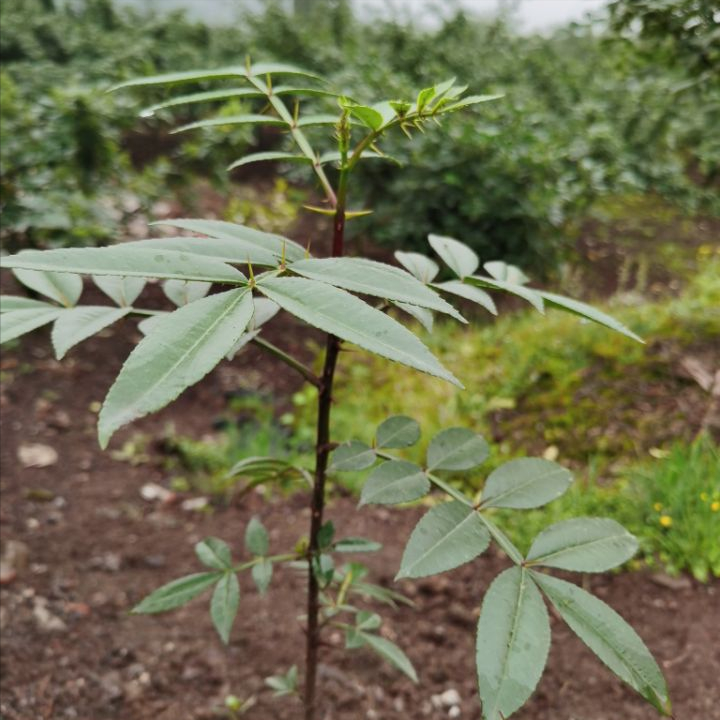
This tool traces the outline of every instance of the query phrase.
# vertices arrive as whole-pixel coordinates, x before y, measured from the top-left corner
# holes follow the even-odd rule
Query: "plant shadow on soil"
[[[262,680],[302,660],[302,577],[283,569],[275,575],[268,600],[260,599],[247,578],[243,578],[240,612],[227,650],[220,644],[211,628],[206,597],[172,613],[151,617],[130,616],[127,611],[148,592],[170,579],[198,570],[192,544],[211,533],[228,541],[239,557],[245,525],[257,513],[271,532],[271,550],[282,552],[308,531],[306,499],[302,494],[264,501],[255,493],[211,514],[184,511],[177,503],[162,507],[142,500],[140,490],[145,483],[165,481],[160,463],[133,465],[114,460],[96,447],[94,403],[102,399],[131,343],[132,327],[129,323],[87,343],[60,364],[52,359],[45,331],[29,337],[3,358],[2,423],[2,541],[22,541],[30,552],[27,566],[2,589],[2,716],[8,720],[75,718],[82,720],[184,720],[221,717],[225,695],[258,700],[245,716],[253,720],[298,718],[297,699],[273,699]],[[364,650],[343,651],[341,636],[329,633],[320,676],[323,720],[447,718],[449,709],[434,706],[430,698],[453,687],[460,695],[461,718],[480,720],[474,665],[474,634],[482,595],[506,561],[492,552],[458,570],[433,579],[392,585],[404,543],[422,510],[356,509],[353,499],[340,495],[331,502],[328,516],[344,534],[365,536],[383,542],[383,551],[366,557],[374,581],[399,589],[414,600],[415,608],[381,609],[386,634],[401,645],[420,672],[421,686],[415,686]],[[576,577],[617,610],[636,628],[666,671],[677,719],[720,720],[717,692],[720,644],[711,642],[709,629],[720,627],[719,581],[704,586],[685,578],[674,581],[640,572]],[[658,714],[611,675],[554,615],[553,644],[545,676],[518,720],[649,720]],[[172,419],[180,433],[201,436],[224,409],[223,393],[245,381],[289,396],[295,378],[280,388],[276,380],[289,374],[251,349],[234,363],[217,368],[205,382],[189,390],[171,407],[119,434],[117,447],[138,431],[152,434]],[[22,443],[44,443],[57,449],[59,462],[46,468],[21,468],[16,454]],[[285,339],[298,336],[281,327]]]

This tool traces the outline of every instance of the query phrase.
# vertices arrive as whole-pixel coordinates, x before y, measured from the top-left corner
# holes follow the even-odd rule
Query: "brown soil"
[[[273,699],[262,679],[302,660],[302,578],[289,570],[277,571],[266,603],[243,576],[240,614],[226,650],[211,630],[205,599],[167,615],[131,617],[127,610],[150,590],[180,575],[199,570],[191,545],[209,534],[225,538],[240,556],[244,526],[257,513],[271,531],[271,549],[283,552],[307,531],[308,519],[304,496],[266,500],[249,495],[241,503],[206,514],[143,501],[138,491],[147,482],[164,482],[160,465],[119,463],[97,449],[92,404],[102,399],[131,343],[132,326],[128,323],[105,338],[92,338],[60,364],[52,360],[45,334],[36,333],[3,357],[2,420],[2,541],[22,541],[29,549],[29,566],[1,589],[3,634],[1,715],[7,720],[75,718],[79,720],[184,720],[219,717],[226,694],[258,700],[245,716],[250,720],[296,719],[301,715],[296,699]],[[422,684],[415,686],[364,650],[343,652],[341,638],[329,633],[321,670],[322,720],[448,718],[448,708],[437,709],[430,698],[453,687],[461,697],[461,718],[480,719],[473,665],[475,624],[481,599],[491,580],[506,563],[499,555],[489,554],[470,565],[432,580],[401,583],[397,588],[415,600],[415,608],[383,609],[384,632],[404,648],[419,671]],[[720,720],[717,679],[720,668],[720,644],[710,638],[720,624],[719,582],[704,587],[685,578],[676,583],[644,573],[592,576],[585,581],[634,625],[666,671],[678,720]],[[514,716],[521,720],[648,720],[658,715],[618,681],[553,617],[554,642],[546,674],[528,707]],[[250,351],[235,363],[218,368],[207,381],[186,392],[176,404],[119,435],[116,447],[137,431],[155,432],[171,419],[179,432],[201,436],[225,407],[224,392],[239,385],[269,386],[284,394],[294,385],[284,369]],[[366,557],[374,581],[391,586],[404,542],[421,510],[355,509],[354,500],[338,496],[330,504],[329,515],[344,532],[383,541],[383,551]],[[57,449],[59,461],[50,467],[22,469],[16,455],[21,443],[44,443]],[[37,609],[44,605],[65,627],[43,632]]]

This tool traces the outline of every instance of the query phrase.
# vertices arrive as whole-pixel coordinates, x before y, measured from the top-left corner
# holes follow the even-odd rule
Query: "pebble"
[[[63,632],[67,631],[67,626],[63,620],[48,610],[47,605],[48,602],[46,598],[38,596],[34,598],[33,616],[39,630],[46,633]]]
[[[41,468],[50,466],[56,464],[59,458],[57,451],[52,447],[48,445],[40,443],[29,443],[21,445],[18,449],[17,454],[18,459],[24,468]]]
[[[431,696],[431,702],[435,708],[448,708],[459,705],[461,702],[461,698],[458,692],[455,688],[450,688],[441,693]]]
[[[11,582],[27,568],[30,552],[28,547],[25,543],[15,540],[9,540],[5,545],[4,549],[0,558],[0,584],[7,584]]]

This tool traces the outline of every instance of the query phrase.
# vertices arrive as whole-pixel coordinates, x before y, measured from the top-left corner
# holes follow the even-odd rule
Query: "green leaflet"
[[[444,572],[455,568],[472,560],[486,550],[490,541],[490,534],[474,509],[458,501],[452,501],[434,507],[423,516],[414,529],[406,546],[396,579],[407,577],[417,578]]]
[[[483,264],[483,266],[490,276],[497,280],[519,285],[523,285],[529,282],[529,278],[517,267],[506,263],[502,261],[491,261]]]
[[[602,572],[622,564],[631,558],[638,549],[637,539],[617,522],[611,519],[589,518],[575,518],[555,523],[541,532],[534,540],[527,556],[528,563],[581,572]]]
[[[343,472],[363,470],[373,465],[376,459],[375,451],[366,444],[360,441],[354,440],[339,445],[333,452],[328,470],[332,472]]]
[[[145,251],[154,250],[188,253],[218,261],[235,264],[250,264],[266,266],[276,266],[279,261],[277,256],[270,250],[240,239],[187,236],[189,237],[155,238],[126,243],[123,247],[132,250],[136,249]]]
[[[63,310],[58,317],[53,326],[51,337],[52,343],[58,360],[62,359],[69,349],[124,317],[130,312],[132,308],[118,308],[106,306],[81,306]]]
[[[242,166],[258,162],[269,161],[287,161],[307,163],[311,163],[310,157],[284,152],[269,151],[265,152],[252,153],[237,160],[227,167],[227,170],[230,171]]]
[[[205,297],[208,293],[212,284],[206,282],[173,280],[168,280],[163,283],[163,291],[167,298],[173,302],[178,308]]]
[[[155,322],[151,333],[144,338],[128,357],[106,398],[100,413],[98,428],[100,444],[105,448],[113,433],[125,424],[163,407],[173,400],[184,390],[201,379],[220,362],[235,344],[251,320],[253,308],[250,292],[244,288],[216,294],[194,302],[166,315]]]
[[[395,301],[391,301],[392,304],[415,319],[427,332],[432,333],[434,322],[434,317],[433,313],[425,308],[407,303]]]
[[[417,500],[430,490],[430,483],[426,475],[420,467],[413,463],[401,460],[393,460],[379,465],[370,475],[363,486],[361,493],[360,506],[368,504],[395,504]]]
[[[225,572],[217,583],[211,599],[210,610],[211,619],[223,643],[228,644],[231,630],[239,607],[240,593],[239,583],[236,575],[232,572]]]
[[[439,271],[439,266],[431,259],[419,253],[411,252],[396,251],[394,255],[397,261],[409,272],[419,280],[424,283],[430,283],[437,275]]]
[[[462,322],[466,322],[462,316],[449,304],[433,291],[410,274],[394,266],[362,258],[340,257],[336,258],[306,259],[289,265],[290,270],[306,278],[323,282],[353,292],[411,304],[445,313]]]
[[[13,273],[20,282],[27,287],[57,302],[66,307],[73,307],[79,299],[83,288],[83,283],[81,278],[67,274],[33,269],[21,269],[23,265],[18,265]],[[23,257],[32,252],[36,253],[40,251],[23,251],[15,257]]]
[[[146,284],[145,279],[138,277],[127,277],[104,275],[91,278],[94,284],[120,307],[126,307],[131,306],[141,293]]]
[[[427,237],[429,242],[432,247],[442,259],[458,277],[463,278],[473,274],[478,267],[480,262],[476,253],[468,246],[452,238],[432,234]]]
[[[448,428],[437,433],[433,438],[428,446],[427,453],[427,464],[428,470],[468,470],[481,464],[489,456],[489,447],[486,441],[481,436],[466,428]]]
[[[260,595],[264,595],[267,591],[272,579],[273,573],[273,564],[270,560],[263,559],[252,566],[251,571],[252,578]]]
[[[540,292],[515,283],[511,283],[484,276],[472,276],[465,278],[466,282],[483,287],[502,290],[518,296],[524,299],[536,308],[539,312],[544,314],[544,305],[542,296]]]
[[[0,295],[0,313],[4,313],[19,310],[40,310],[59,309],[56,305],[43,301],[33,299],[22,296]]]
[[[2,314],[2,319],[0,322],[0,344],[6,343],[55,320],[63,311],[63,309],[48,305],[45,307],[39,307],[35,308],[11,310]]]
[[[206,80],[235,77],[251,77],[272,74],[298,75],[316,79],[320,79],[317,75],[288,64],[276,63],[258,63],[252,65],[249,70],[243,66],[229,66],[213,69],[202,69],[168,73],[132,79],[115,85],[110,88],[109,92],[130,87],[136,87],[167,84],[175,84],[189,82],[198,82]]]
[[[539,507],[561,496],[568,488],[573,480],[570,472],[554,462],[539,458],[519,458],[505,463],[492,472],[487,479],[482,493],[482,507],[497,507],[523,509]]]
[[[496,306],[492,298],[489,294],[477,287],[458,280],[452,280],[446,282],[431,284],[435,289],[458,296],[471,301],[482,306],[494,315],[498,314]]]
[[[254,98],[265,97],[265,94],[254,88],[241,87],[243,88],[231,88],[193,93],[176,97],[147,107],[140,111],[139,117],[150,117],[160,110],[181,105],[227,99],[237,97],[249,97]]]
[[[81,248],[40,251],[27,251],[14,255],[0,258],[0,267],[27,269],[63,273],[122,276],[149,277],[241,284],[245,282],[245,278],[240,271],[218,260],[181,252],[167,252],[156,249],[127,248],[122,245],[99,248]]]
[[[269,550],[269,537],[266,529],[261,521],[257,516],[253,516],[246,527],[245,538],[245,545],[247,550],[255,556],[266,556]]]
[[[253,114],[244,114],[240,115],[223,115],[187,124],[179,127],[172,130],[170,134],[176,134],[192,130],[213,127],[217,127],[231,125],[260,125],[288,127],[287,123],[283,120],[277,117],[267,115]]]
[[[204,572],[181,577],[159,588],[146,597],[131,610],[135,614],[145,614],[162,612],[182,606],[199,595],[212,585],[216,583],[221,576],[220,572]]]
[[[648,649],[632,627],[611,608],[599,599],[571,583],[539,573],[533,572],[533,577],[569,626],[609,669],[639,693],[665,715],[670,715],[671,709],[667,686],[661,671]]]
[[[267,263],[256,260],[250,260],[259,264],[277,264],[277,260],[284,256],[289,261],[300,260],[307,256],[304,248],[290,239],[237,224],[224,221],[183,218],[157,222],[156,225],[167,225],[206,235],[212,238],[241,241],[235,245],[240,249],[234,256],[234,262],[247,262],[247,248],[260,252],[271,253],[275,260]],[[196,238],[185,238],[185,240],[192,240]],[[214,244],[210,243],[208,247],[212,248]],[[212,250],[207,251],[212,255]]]
[[[270,299],[292,314],[312,325],[374,353],[409,366],[462,387],[458,380],[442,366],[421,341],[401,324],[345,291],[323,283],[303,278],[268,278],[258,280],[258,289]]]
[[[231,551],[226,542],[214,537],[209,537],[195,544],[195,551],[200,561],[208,567],[222,571],[231,569],[232,565]]]
[[[401,671],[414,682],[417,683],[418,679],[415,669],[407,656],[397,645],[382,637],[374,634],[361,631],[359,634],[362,638],[373,650],[390,663]]]
[[[397,415],[388,418],[379,425],[376,434],[376,446],[379,448],[403,448],[413,446],[420,438],[421,432],[419,424],[413,419],[407,416]]]
[[[620,322],[611,316],[585,303],[569,298],[549,292],[539,291],[539,293],[545,301],[550,306],[579,316],[609,328],[641,343],[645,343],[640,337]]]
[[[477,630],[476,661],[480,695],[484,720],[500,720],[508,717],[526,702],[534,690],[544,670],[550,645],[550,627],[548,615],[541,596],[528,571],[523,568],[515,567],[503,572],[495,579],[484,597]]]

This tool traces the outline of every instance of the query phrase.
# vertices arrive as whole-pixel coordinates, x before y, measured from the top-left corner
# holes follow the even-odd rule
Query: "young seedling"
[[[394,456],[387,450],[412,446],[419,438],[419,425],[407,417],[391,417],[378,428],[371,445],[355,440],[337,447],[332,441],[330,418],[335,372],[342,344],[350,344],[459,386],[461,382],[428,349],[417,335],[394,317],[398,309],[430,330],[435,312],[467,322],[449,300],[459,297],[497,314],[490,290],[515,294],[542,314],[547,306],[565,310],[638,340],[637,336],[613,318],[581,302],[532,287],[522,271],[497,259],[483,264],[470,246],[451,238],[429,235],[430,247],[455,279],[439,281],[440,264],[427,255],[397,251],[397,266],[345,255],[345,222],[367,211],[349,208],[348,192],[354,168],[363,160],[388,161],[379,144],[395,128],[407,134],[440,124],[447,116],[499,97],[464,95],[466,88],[450,80],[421,90],[415,98],[365,105],[335,94],[314,75],[286,64],[247,65],[134,79],[116,88],[234,80],[243,86],[181,95],[142,112],[145,117],[162,108],[239,97],[258,104],[256,112],[233,116],[220,115],[179,128],[176,132],[228,125],[271,125],[285,132],[293,150],[256,153],[233,162],[231,168],[258,161],[294,161],[311,168],[325,194],[326,206],[312,209],[332,217],[330,257],[312,255],[309,245],[232,223],[199,219],[174,219],[164,223],[195,234],[142,240],[109,247],[24,252],[1,259],[23,285],[46,298],[2,297],[2,343],[52,322],[52,340],[58,359],[83,340],[129,315],[144,317],[139,326],[145,336],[129,356],[104,401],[98,420],[99,442],[104,449],[117,429],[163,407],[250,342],[277,358],[317,389],[317,426],[314,469],[308,470],[275,458],[246,458],[230,471],[256,484],[293,472],[311,481],[309,534],[290,551],[271,552],[267,531],[256,517],[248,523],[245,539],[246,560],[235,561],[230,546],[213,536],[197,544],[196,551],[204,571],[172,581],[143,600],[133,611],[149,614],[174,609],[212,588],[210,614],[222,641],[228,643],[240,599],[239,574],[248,571],[260,594],[267,592],[277,563],[299,567],[307,578],[306,641],[302,688],[297,664],[266,681],[276,694],[300,694],[305,720],[318,718],[317,675],[321,634],[326,627],[342,628],[348,649],[366,648],[382,656],[415,682],[419,677],[404,652],[380,634],[381,616],[358,605],[358,601],[406,602],[400,594],[367,582],[367,569],[357,563],[335,564],[338,555],[379,549],[371,539],[336,536],[334,525],[325,519],[326,483],[335,473],[373,468],[362,490],[361,504],[412,502],[436,488],[452,499],[429,509],[409,538],[398,577],[420,577],[445,571],[475,559],[494,540],[515,565],[496,578],[483,601],[477,636],[478,681],[483,714],[487,720],[506,718],[527,701],[543,671],[551,637],[543,594],[601,660],[663,713],[670,713],[667,689],[659,668],[635,632],[610,608],[578,587],[545,573],[544,568],[600,572],[628,560],[637,548],[634,538],[611,520],[579,519],[553,525],[540,533],[525,557],[493,521],[492,509],[540,507],[564,492],[571,480],[568,471],[541,459],[514,460],[491,473],[478,500],[456,490],[447,475],[474,470],[488,455],[487,443],[468,428],[447,428],[431,440],[423,467]],[[325,333],[324,361],[320,375],[261,334],[279,308]],[[165,293],[178,308],[171,312],[151,311],[138,302],[148,277],[162,280]],[[86,274],[116,305],[78,305]],[[299,101],[334,97],[339,110],[332,114],[305,114]],[[335,146],[320,152],[308,138],[319,129],[322,140],[334,134]],[[299,84],[280,85],[277,78],[303,79]]]

